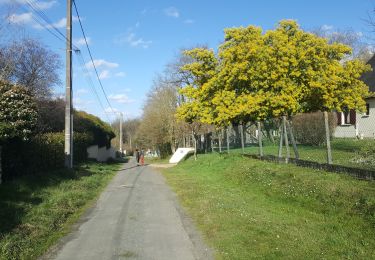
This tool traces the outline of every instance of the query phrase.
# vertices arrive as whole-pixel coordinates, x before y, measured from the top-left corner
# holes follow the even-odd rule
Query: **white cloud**
[[[329,31],[333,29],[334,27],[331,25],[325,25],[321,26],[321,29],[324,31]]]
[[[76,94],[78,95],[87,94],[89,91],[88,90],[84,88],[81,88],[77,90]]]
[[[113,109],[110,107],[108,107],[103,110],[107,113],[120,112],[118,109],[114,108]]]
[[[84,110],[86,106],[95,103],[91,100],[86,100],[78,97],[74,97],[73,100],[73,104],[76,109]]]
[[[61,19],[57,22],[52,25],[55,27],[60,28],[64,28],[66,27],[67,19],[65,18],[63,18]]]
[[[62,18],[58,21],[52,24],[53,25],[48,25],[48,24],[43,26],[39,24],[35,24],[34,27],[34,28],[38,29],[42,29],[46,28],[50,29],[54,27],[57,28],[61,28],[59,29],[65,28],[67,23],[67,19],[65,17],[63,18]],[[74,16],[73,15],[72,20],[73,22],[78,21],[78,17]],[[82,21],[82,18],[81,19]]]
[[[110,73],[109,70],[104,70],[100,72],[99,77],[101,79],[105,79],[110,77]]]
[[[75,39],[74,41],[75,45],[82,46],[86,44],[85,41],[85,39],[83,38],[78,38],[80,39]],[[91,43],[91,39],[90,37],[86,37],[87,43],[89,44]]]
[[[12,23],[13,24],[27,24],[32,22],[33,20],[33,15],[30,11],[30,13],[16,14],[12,14],[7,17],[8,22]]]
[[[191,24],[195,23],[195,21],[191,19],[188,19],[184,20],[184,23],[187,24]]]
[[[115,68],[119,67],[119,65],[118,63],[114,63],[106,61],[103,59],[97,59],[93,60],[94,63],[96,68],[102,67],[103,68]],[[92,62],[88,62],[85,64],[86,68],[93,68],[93,66]]]
[[[126,73],[124,72],[119,72],[114,75],[117,77],[125,77],[126,75]]]
[[[31,2],[33,7],[38,10],[45,10],[49,9],[54,6],[58,2],[55,0],[51,0],[53,1],[31,1]],[[15,3],[24,5],[29,3],[30,1],[26,0],[0,0],[0,4],[13,4]]]
[[[34,2],[34,5],[36,9],[41,10],[45,10],[49,9],[54,6],[57,2],[58,1],[45,1],[47,2],[37,1],[39,2]]]
[[[133,47],[141,47],[147,49],[152,43],[152,41],[147,41],[142,38],[137,37],[135,33],[131,32],[130,32],[125,36],[121,36],[116,39],[115,38],[115,43],[121,44],[126,43]]]
[[[126,94],[117,94],[113,95],[109,95],[109,99],[119,103],[126,104],[133,103],[134,101],[135,100],[131,100]]]
[[[148,11],[147,9],[143,9],[141,12],[141,15],[146,15]]]
[[[165,9],[164,10],[165,15],[172,17],[177,18],[180,16],[178,9],[174,7],[170,7]]]

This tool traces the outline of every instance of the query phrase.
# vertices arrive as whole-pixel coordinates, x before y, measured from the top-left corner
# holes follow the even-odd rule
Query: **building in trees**
[[[363,112],[358,112],[354,110],[349,110],[341,112],[337,112],[337,126],[334,133],[335,137],[364,138],[375,138],[375,55],[367,63],[372,67],[372,71],[363,74],[362,79],[369,87],[370,95],[365,99],[366,103],[366,110]]]

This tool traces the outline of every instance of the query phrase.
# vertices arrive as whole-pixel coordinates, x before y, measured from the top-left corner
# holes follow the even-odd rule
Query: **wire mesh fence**
[[[326,123],[324,113],[320,112],[304,114],[297,115],[291,118],[274,118],[264,121],[231,126],[225,129],[220,129],[211,134],[211,151],[222,152],[235,152],[260,156],[272,156],[287,161],[290,159],[296,159],[324,164],[330,164],[362,169],[375,170],[375,121],[363,123],[366,118],[357,113],[357,120],[353,122],[343,124],[340,117],[343,113],[327,113]]]

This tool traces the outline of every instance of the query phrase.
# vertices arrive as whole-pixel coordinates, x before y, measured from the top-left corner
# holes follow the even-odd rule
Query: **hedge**
[[[64,167],[64,133],[48,133],[35,136],[28,141],[24,141],[17,139],[12,139],[3,145],[2,159],[3,179],[5,181],[10,180],[22,175],[28,175],[44,173],[48,171]],[[74,149],[73,151],[74,163],[78,163],[87,160],[87,147],[93,143],[93,138],[91,135],[84,133],[74,133]]]

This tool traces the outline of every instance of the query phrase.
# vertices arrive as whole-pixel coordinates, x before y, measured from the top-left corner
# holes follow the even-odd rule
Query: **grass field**
[[[365,161],[363,160],[363,152],[364,148],[372,147],[370,151],[375,153],[375,140],[338,139],[334,139],[332,142],[332,155],[334,164],[367,169],[375,170],[375,156],[373,161],[369,160]],[[298,145],[298,151],[300,155],[300,159],[323,163],[327,163],[326,148],[322,146],[314,146]],[[274,144],[267,142],[263,147],[265,155],[271,155],[278,156],[278,144]],[[259,149],[256,143],[252,146],[245,147],[245,153],[254,154],[259,154]],[[291,158],[295,157],[292,146],[291,145],[290,150]],[[242,152],[242,149],[229,150],[236,153]],[[283,151],[283,156],[286,156],[286,150],[284,146]],[[226,151],[224,147],[222,151]]]
[[[238,154],[233,153],[228,155],[211,154],[199,156],[196,162],[191,158],[173,168],[163,170],[166,179],[178,195],[179,199],[202,232],[206,240],[216,250],[216,259],[375,259],[375,182],[358,181],[347,176],[303,168],[291,165],[277,164],[245,158]]]
[[[89,163],[80,166],[73,171],[69,171],[63,170],[54,172],[41,176],[30,176],[0,185],[0,259],[35,259],[42,254],[61,237],[68,232],[70,227],[79,217],[95,200],[100,192],[108,183],[114,175],[120,164],[109,164]]]

